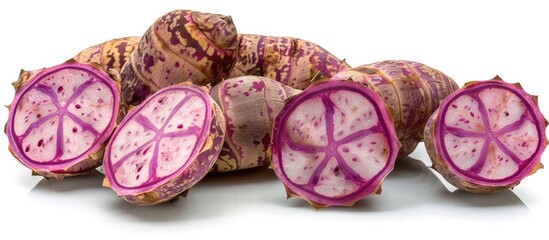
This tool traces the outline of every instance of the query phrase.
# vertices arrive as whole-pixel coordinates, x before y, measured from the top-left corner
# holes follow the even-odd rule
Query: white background
[[[477,195],[456,191],[429,169],[430,163],[422,144],[408,159],[401,160],[383,184],[383,194],[364,199],[351,208],[331,208],[315,211],[300,199],[287,200],[282,185],[270,170],[264,169],[209,176],[194,187],[186,198],[173,203],[150,207],[133,206],[118,198],[112,190],[100,186],[103,177],[98,173],[56,182],[30,176],[30,171],[17,162],[7,150],[7,137],[0,137],[0,233],[4,239],[12,234],[39,239],[76,238],[103,239],[115,236],[136,239],[174,237],[189,239],[202,238],[286,239],[319,237],[365,239],[392,237],[452,238],[545,237],[549,215],[549,171],[542,170],[526,179],[514,190],[488,195]],[[440,70],[453,78],[460,86],[467,81],[488,79],[498,74],[508,82],[520,82],[528,92],[539,96],[542,113],[549,115],[548,75],[549,41],[549,8],[536,1],[333,1],[326,3],[311,1],[154,1],[142,2],[136,1],[0,1],[0,104],[9,105],[14,95],[10,83],[16,79],[21,68],[34,69],[59,64],[85,48],[108,39],[142,34],[162,14],[180,8],[231,15],[240,33],[295,36],[318,43],[353,66],[389,59],[404,59],[422,62]],[[7,110],[1,109],[0,122],[6,122]],[[549,164],[549,154],[544,154],[542,162]]]

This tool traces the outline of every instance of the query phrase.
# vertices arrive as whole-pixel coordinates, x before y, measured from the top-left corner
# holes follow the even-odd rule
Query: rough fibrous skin
[[[213,87],[210,92],[211,97],[220,105],[226,120],[226,133],[224,146],[216,163],[212,169],[213,172],[222,172],[255,167],[264,165],[270,163],[270,157],[267,152],[271,138],[271,133],[274,120],[284,105],[286,99],[296,94],[301,91],[291,88],[268,78],[253,76],[244,76],[225,80],[221,83]]]
[[[12,87],[13,86],[15,91],[18,92],[21,88],[23,86],[28,83],[30,79],[44,69],[29,70],[31,71],[29,71],[21,69],[20,74],[18,78],[15,82],[12,83]]]
[[[264,76],[285,84],[296,89],[305,89],[316,78],[326,77],[330,78],[338,72],[349,67],[345,62],[337,58],[323,48],[316,44],[305,40],[289,37],[281,37],[265,36],[249,34],[239,34],[239,50],[237,62],[229,77],[235,77],[249,75]]]
[[[372,90],[352,81],[329,81],[312,85],[289,100],[276,118],[271,146],[272,156],[271,166],[286,188],[289,197],[299,197],[304,199],[316,208],[331,206],[350,206],[359,200],[369,195],[381,192],[381,182],[393,168],[400,147],[390,114],[380,97]]]
[[[119,98],[120,92],[118,83],[106,74],[94,66],[73,62],[69,62],[50,68],[46,68],[35,76],[17,92],[10,108],[6,130],[8,137],[10,150],[17,159],[36,174],[49,178],[55,178],[59,180],[64,177],[86,173],[93,170],[102,163],[103,146],[114,129],[119,106]]]
[[[217,84],[223,79],[228,77],[236,61],[238,46],[238,39],[236,30],[231,17],[216,14],[204,13],[187,10],[177,10],[168,13],[159,18],[146,32],[141,39],[137,48],[130,57],[130,61],[125,64],[121,71],[124,107],[139,104],[147,97],[161,88],[189,80],[198,85]]]
[[[538,107],[536,98],[527,94],[518,84],[509,84],[497,77],[493,80],[472,82],[447,97],[441,104],[439,108],[430,118],[425,128],[424,139],[428,153],[433,163],[433,167],[449,182],[458,188],[469,192],[482,193],[494,192],[512,188],[518,184],[523,179],[534,172],[542,166],[540,160],[547,143],[545,132],[547,123]]]
[[[350,80],[365,84],[379,94],[385,103],[393,110],[395,123],[394,123],[399,139],[402,145],[398,156],[406,156],[413,152],[417,145],[422,140],[424,126],[430,116],[437,108],[442,100],[451,93],[458,89],[457,84],[450,78],[441,72],[426,65],[416,62],[400,60],[394,60],[390,61],[383,61],[365,65],[342,71],[334,76],[332,80]]]
[[[103,169],[106,176],[104,186],[110,187],[121,197],[131,203],[142,205],[152,205],[171,200],[181,195],[206,175],[216,160],[223,145],[225,121],[218,105],[212,100],[204,89],[190,84],[181,84],[164,88],[148,98],[140,105],[134,108],[124,119],[114,133],[105,150]]]
[[[84,63],[98,63],[103,71],[107,72],[109,69],[113,69],[120,73],[122,67],[128,60],[131,54],[137,46],[137,45],[141,37],[125,37],[109,40],[100,44],[92,46],[79,52],[74,58],[77,61]]]
[[[140,37],[124,37],[126,38],[121,38],[109,40],[103,43],[92,46],[83,50],[74,57],[72,58],[78,62],[90,64],[94,63],[99,65],[104,72],[109,72],[110,68],[120,72],[122,65],[128,60],[130,55],[136,47]],[[43,69],[38,69],[29,71],[21,70],[18,80],[12,83],[13,86],[16,92],[25,84],[29,81],[30,78],[40,72]]]

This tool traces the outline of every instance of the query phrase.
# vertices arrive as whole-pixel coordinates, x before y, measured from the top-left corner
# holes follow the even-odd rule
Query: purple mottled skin
[[[401,60],[393,60],[389,61],[384,61],[368,64],[342,71],[334,76],[333,80],[350,80],[364,84],[378,93],[384,101],[393,111],[394,124],[402,146],[400,150],[399,156],[406,156],[413,152],[417,145],[422,139],[424,126],[431,114],[435,111],[442,100],[451,93],[458,89],[457,84],[450,78],[441,72],[421,63]]]
[[[546,122],[538,107],[535,98],[529,95],[518,85],[509,84],[497,77],[493,80],[472,82],[450,95],[441,103],[440,107],[430,118],[426,125],[424,135],[425,144],[435,169],[449,182],[458,188],[467,191],[477,193],[484,193],[495,192],[513,188],[523,179],[541,167],[541,156],[547,144],[545,132]]]
[[[345,62],[337,58],[326,50],[314,43],[297,38],[265,36],[249,34],[239,34],[239,54],[236,64],[229,77],[234,77],[250,75],[263,76],[285,84],[296,89],[305,89],[315,79],[325,77],[330,78],[338,72],[349,67]]]
[[[221,83],[213,87],[210,92],[211,97],[220,105],[226,120],[226,139],[221,153],[212,171],[215,172],[222,172],[255,167],[265,165],[270,162],[270,157],[267,150],[270,144],[272,127],[275,117],[282,108],[286,100],[301,91],[291,88],[273,80],[267,78],[255,76],[244,76],[225,80]]]
[[[45,69],[30,79],[16,94],[10,108],[7,125],[5,130],[9,140],[9,148],[12,153],[19,161],[32,170],[33,174],[41,175],[47,178],[55,178],[59,180],[65,177],[87,173],[92,171],[102,163],[103,147],[115,127],[115,121],[119,106],[119,87],[115,81],[105,73],[93,66],[72,61]]]
[[[276,118],[271,145],[272,155],[272,167],[278,177],[286,187],[288,196],[303,198],[316,208],[331,206],[351,206],[357,201],[371,194],[380,193],[382,181],[393,168],[399,148],[399,142],[388,111],[380,97],[376,93],[360,84],[349,81],[327,81],[312,85],[299,94],[290,99]]]
[[[206,175],[213,165],[223,145],[225,122],[220,108],[208,95],[203,89],[190,84],[166,87],[151,96],[127,115],[115,132],[105,151],[103,168],[106,176],[104,185],[110,187],[122,198],[129,202],[140,205],[153,205],[174,199],[184,193]]]
[[[231,17],[216,14],[204,13],[187,10],[177,10],[168,13],[159,18],[146,32],[128,61],[121,70],[124,108],[137,105],[148,96],[161,88],[187,81],[199,85],[216,84],[228,76],[235,63],[238,49],[238,40],[236,30],[232,21]]]

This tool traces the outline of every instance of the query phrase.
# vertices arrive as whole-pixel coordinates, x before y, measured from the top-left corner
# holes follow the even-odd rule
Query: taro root
[[[296,38],[288,37],[283,37],[265,36],[249,34],[239,34],[239,49],[238,58],[235,66],[229,77],[235,77],[249,75],[264,76],[285,84],[296,89],[304,89],[311,83],[313,79],[325,77],[330,78],[338,72],[349,67],[344,61],[339,59],[320,46],[312,42]]]
[[[98,64],[103,71],[109,72],[110,68],[120,72],[122,66],[128,59],[130,55],[136,47],[140,37],[125,37],[123,38],[113,39],[87,48],[78,53],[73,59],[82,63],[92,64],[93,63]],[[12,83],[13,86],[16,92],[25,84],[29,81],[30,78],[40,72],[43,69],[38,69],[27,71],[22,69],[18,80]]]
[[[398,156],[406,156],[413,152],[417,145],[422,139],[425,124],[430,116],[435,111],[442,100],[451,93],[458,89],[457,84],[450,78],[441,72],[426,65],[417,62],[398,60],[391,61],[383,61],[365,65],[342,71],[331,78],[334,80],[350,80],[364,84],[378,93],[386,104],[393,110],[394,116],[394,124],[397,134],[402,145]]]
[[[446,180],[458,188],[466,191],[478,193],[487,193],[511,189],[523,179],[542,167],[541,156],[547,144],[545,130],[547,123],[537,104],[537,98],[526,93],[519,84],[509,84],[497,77],[491,80],[472,82],[447,97],[441,104],[439,108],[430,118],[425,128],[424,136],[425,144],[434,167]]]
[[[115,121],[119,107],[119,85],[105,73],[93,66],[72,61],[43,70],[35,76],[16,93],[13,101],[9,108],[8,122],[5,130],[9,140],[9,149],[16,158],[36,174],[49,178],[60,180],[64,177],[87,173],[93,170],[102,163],[103,147],[115,127]]]
[[[225,143],[218,159],[215,165],[212,169],[213,172],[222,172],[255,167],[264,165],[270,163],[270,157],[267,152],[271,138],[271,133],[274,120],[284,105],[285,100],[289,97],[296,94],[301,91],[291,88],[268,78],[253,76],[244,76],[225,80],[221,83],[213,87],[210,92],[211,97],[220,105],[226,120],[226,128]]]
[[[152,205],[177,198],[204,177],[213,165],[218,156],[223,144],[225,122],[220,109],[204,90],[191,84],[186,85],[177,85],[164,88],[148,98],[140,105],[134,108],[122,121],[109,142],[105,150],[103,169],[106,176],[103,185],[111,188],[121,197],[131,203],[142,205]]]
[[[375,92],[361,84],[348,81],[329,81],[312,85],[299,94],[290,99],[276,118],[271,146],[272,156],[271,166],[286,188],[289,197],[299,197],[304,199],[316,208],[331,206],[350,206],[359,200],[369,195],[381,192],[381,182],[393,168],[399,149],[399,144],[390,114],[382,100]]]
[[[223,79],[228,77],[235,63],[238,49],[238,39],[236,30],[231,17],[215,14],[186,10],[175,10],[164,15],[155,21],[142,37],[137,48],[130,57],[129,61],[121,69],[122,87],[122,108],[128,108],[139,104],[147,97],[161,88],[176,84],[189,80],[198,85],[217,84]]]

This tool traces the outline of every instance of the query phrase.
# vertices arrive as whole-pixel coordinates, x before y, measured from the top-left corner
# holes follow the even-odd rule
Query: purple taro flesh
[[[527,94],[518,84],[508,84],[497,77],[491,80],[468,83],[461,89],[447,97],[441,104],[438,111],[433,114],[426,125],[424,138],[427,149],[433,163],[433,167],[449,182],[458,188],[466,191],[479,193],[494,192],[512,188],[518,184],[523,179],[534,172],[542,166],[540,160],[547,143],[545,132],[546,122],[538,107],[536,98]]]
[[[64,177],[91,172],[102,163],[102,147],[111,134],[115,127],[115,121],[119,107],[119,97],[120,93],[118,83],[105,73],[91,65],[74,62],[68,62],[60,65],[45,69],[30,79],[16,94],[10,108],[6,130],[9,141],[9,149],[17,159],[36,174],[49,178],[55,178],[59,180]]]
[[[216,160],[223,144],[225,122],[220,109],[217,105],[202,88],[191,85],[177,85],[164,88],[148,98],[140,105],[129,112],[115,132],[106,148],[103,167],[106,176],[104,186],[111,187],[120,197],[132,203],[142,205],[152,205],[174,199],[181,195],[206,175]]]
[[[303,198],[316,208],[331,206],[350,206],[359,200],[369,195],[380,192],[382,181],[393,168],[399,149],[399,142],[393,126],[391,117],[382,100],[376,93],[360,84],[349,81],[329,81],[313,85],[291,99],[281,111],[275,122],[271,147],[273,160],[271,166],[286,188],[288,196]]]

